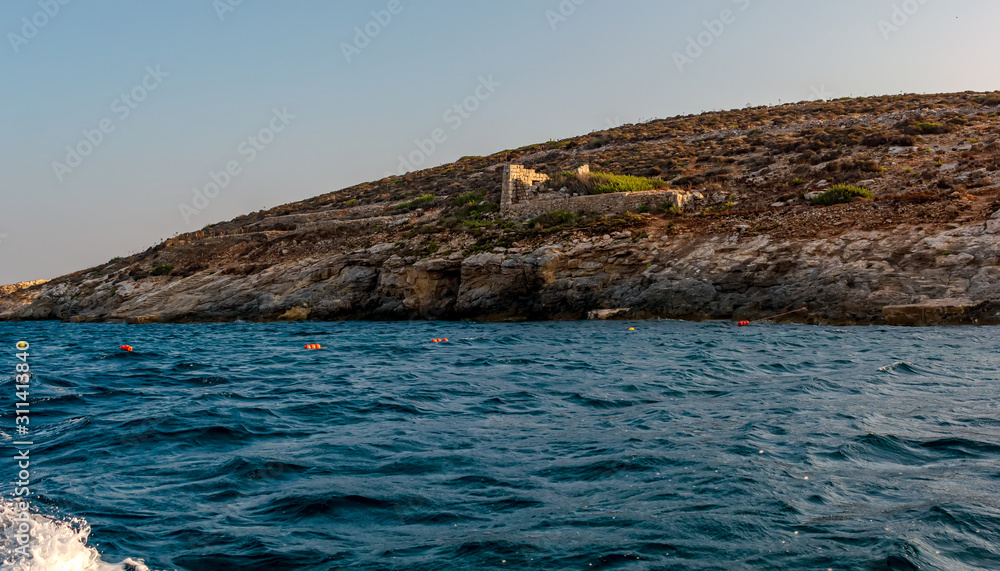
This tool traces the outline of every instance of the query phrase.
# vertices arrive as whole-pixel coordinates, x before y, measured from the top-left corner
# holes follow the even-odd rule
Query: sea
[[[477,569],[600,570],[1000,570],[1000,330],[988,327],[921,328],[847,327],[660,321],[487,323],[251,323],[152,325],[33,323],[0,323],[0,448],[0,568],[15,570],[452,570]]]

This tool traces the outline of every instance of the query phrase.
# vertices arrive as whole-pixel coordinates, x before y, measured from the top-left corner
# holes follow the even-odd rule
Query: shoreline
[[[890,96],[784,105],[672,118],[514,149],[388,178],[244,216],[172,238],[141,253],[48,281],[0,288],[0,319],[157,322],[413,320],[536,321],[580,319],[595,311],[622,318],[754,320],[807,306],[806,323],[841,325],[951,325],[1000,324],[1000,174],[1000,95],[964,94]],[[631,185],[649,185],[678,200],[653,205]],[[504,212],[504,204],[515,199],[534,215]],[[571,212],[564,203],[575,200],[601,212]],[[592,194],[595,177],[613,190]]]

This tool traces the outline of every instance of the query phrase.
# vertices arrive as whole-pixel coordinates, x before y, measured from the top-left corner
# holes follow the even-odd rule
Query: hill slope
[[[752,318],[808,306],[808,322],[871,323],[998,322],[997,245],[1000,221],[991,218],[1000,205],[1000,94],[965,93],[945,95],[907,95],[781,105],[665,119],[507,151],[370,183],[248,215],[169,240],[142,253],[44,283],[0,290],[0,319],[171,321],[306,319],[527,319],[582,318],[592,310],[625,308],[620,317]],[[612,217],[553,215],[531,220],[504,220],[498,212],[502,165],[511,161],[552,175],[588,163],[592,169],[659,179],[671,187],[696,189],[704,199],[683,214],[668,212],[630,213]],[[869,188],[874,198],[830,206],[816,206],[802,196],[844,183]]]

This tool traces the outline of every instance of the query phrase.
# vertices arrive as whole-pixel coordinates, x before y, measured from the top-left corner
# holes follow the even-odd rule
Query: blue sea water
[[[30,342],[31,502],[35,569],[323,570],[328,569],[790,569],[1000,569],[1000,363],[996,328],[835,328],[654,322],[213,324],[207,325],[0,324],[0,363],[6,363],[2,416],[2,540],[4,569],[17,569],[13,492],[17,471],[13,441],[15,341]],[[322,343],[326,350],[304,351],[307,343]]]

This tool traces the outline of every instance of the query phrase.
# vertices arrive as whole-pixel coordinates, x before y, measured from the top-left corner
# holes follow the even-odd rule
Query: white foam
[[[31,557],[27,559],[15,550],[19,545],[16,539],[15,503],[7,497],[0,500],[0,569],[14,571],[151,571],[142,561],[129,558],[117,564],[108,563],[102,560],[99,552],[93,547],[87,545],[91,530],[86,521],[80,518],[58,520],[35,513],[31,513],[32,538],[29,545]]]

